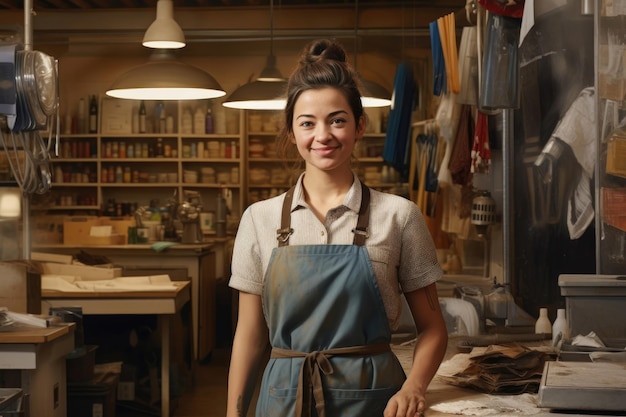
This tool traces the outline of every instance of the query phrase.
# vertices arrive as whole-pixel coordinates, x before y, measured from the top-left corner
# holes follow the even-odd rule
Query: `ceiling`
[[[340,40],[351,50],[357,50],[361,53],[382,53],[399,58],[406,55],[408,49],[430,49],[429,23],[448,13],[460,11],[457,15],[463,17],[466,0],[196,0],[174,0],[174,17],[185,33],[188,45],[181,53],[185,55],[266,55],[269,42],[273,42],[276,51],[287,54],[299,51],[304,43],[314,38],[331,37]],[[69,51],[74,54],[124,55],[149,54],[139,45],[146,28],[154,21],[157,0],[31,0],[33,13],[27,14],[24,9],[25,0],[0,0],[0,24],[22,24],[27,16],[32,20],[33,43],[43,50],[56,56],[61,56]]]
[[[69,10],[76,9],[80,10],[95,9],[140,8],[154,8],[158,0],[33,0],[33,9],[37,11],[48,10]],[[393,0],[387,1],[381,0],[274,0],[274,6],[293,6],[322,5],[326,6],[333,5],[347,5],[354,4],[358,1],[358,4],[367,5],[377,4],[386,6],[419,5],[429,6],[438,3],[464,3],[464,1],[460,2],[429,0]],[[269,5],[271,0],[174,0],[175,8],[214,7],[227,7],[258,6]],[[24,0],[0,0],[0,9],[22,9],[24,5]]]

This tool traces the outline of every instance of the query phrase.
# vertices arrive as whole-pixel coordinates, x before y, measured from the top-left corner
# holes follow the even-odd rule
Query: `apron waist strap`
[[[376,344],[337,348],[333,348],[321,351],[316,351],[308,353],[273,347],[271,353],[271,358],[292,358],[303,357],[304,359],[300,372],[297,390],[295,417],[310,417],[310,413],[313,398],[315,399],[315,403],[318,417],[326,417],[325,410],[325,403],[322,384],[321,371],[326,375],[330,375],[334,372],[329,358],[333,356],[367,356],[379,354],[392,351],[388,343],[378,343]],[[313,395],[311,398],[311,391]]]

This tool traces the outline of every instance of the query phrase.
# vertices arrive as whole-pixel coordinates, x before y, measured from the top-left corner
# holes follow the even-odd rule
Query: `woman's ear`
[[[364,135],[366,128],[366,119],[365,115],[362,115],[359,119],[357,124],[356,131],[356,138],[355,136],[356,141],[357,141],[361,140]]]

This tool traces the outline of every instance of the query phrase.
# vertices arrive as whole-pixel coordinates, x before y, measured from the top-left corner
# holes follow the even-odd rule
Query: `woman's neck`
[[[335,172],[332,173],[324,171],[313,171],[307,170],[303,179],[303,185],[305,201],[307,202],[318,218],[323,224],[327,213],[331,209],[340,206],[343,202],[354,180],[353,172],[350,170],[341,173]]]

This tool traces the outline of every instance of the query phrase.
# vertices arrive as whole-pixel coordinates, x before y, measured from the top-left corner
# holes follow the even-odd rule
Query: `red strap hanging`
[[[510,17],[519,18],[523,17],[524,4],[525,0],[478,0],[479,4],[489,11],[496,14]]]
[[[491,162],[491,156],[489,143],[488,120],[488,116],[480,111],[477,114],[476,126],[474,133],[474,139],[471,154],[472,159],[471,170],[472,173],[488,173]]]

